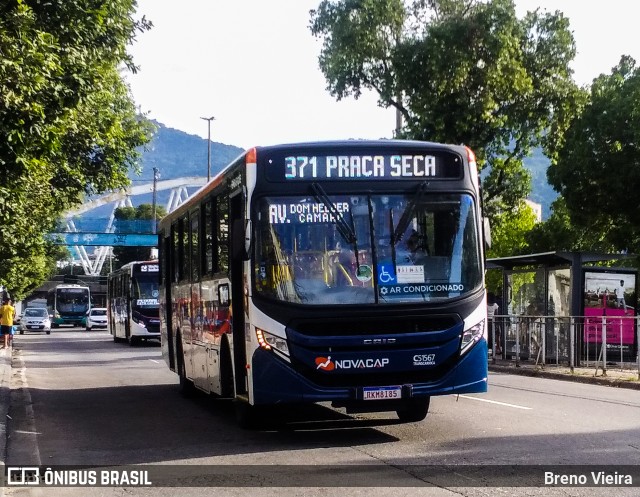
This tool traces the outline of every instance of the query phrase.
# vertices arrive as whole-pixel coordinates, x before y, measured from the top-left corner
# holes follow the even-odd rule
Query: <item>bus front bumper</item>
[[[357,401],[362,398],[362,387],[357,385],[334,387],[321,386],[313,383],[297,372],[292,367],[269,351],[257,349],[253,357],[253,404],[299,403],[337,401]],[[478,393],[487,392],[488,358],[487,344],[485,340],[481,340],[459,360],[457,364],[443,376],[436,381],[402,385],[403,397],[409,398],[456,394]],[[377,386],[390,386],[382,384]]]

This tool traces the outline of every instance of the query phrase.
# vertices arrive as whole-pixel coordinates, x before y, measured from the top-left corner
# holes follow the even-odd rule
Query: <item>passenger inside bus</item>
[[[341,242],[336,242],[336,249],[333,255],[330,256],[330,264],[334,286],[353,286],[353,280],[356,263],[356,260],[354,252],[342,246]]]
[[[412,231],[406,242],[406,247],[409,253],[407,262],[410,262],[415,265],[425,265],[428,254],[425,242],[424,244],[424,236],[422,236],[415,230]]]

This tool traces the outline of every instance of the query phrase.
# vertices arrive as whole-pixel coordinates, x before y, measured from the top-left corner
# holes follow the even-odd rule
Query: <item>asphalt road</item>
[[[5,489],[5,495],[119,495],[209,495],[216,483],[205,475],[210,471],[223,473],[224,488],[215,488],[215,495],[413,495],[428,496],[479,495],[639,495],[639,480],[634,488],[484,488],[477,485],[493,464],[523,474],[533,465],[590,465],[623,472],[625,465],[640,465],[640,391],[491,373],[488,393],[433,398],[428,418],[421,423],[400,424],[393,413],[349,415],[322,405],[274,410],[273,417],[279,421],[266,430],[246,431],[237,427],[231,402],[201,397],[185,399],[179,394],[177,376],[168,370],[161,356],[159,345],[151,341],[136,347],[114,342],[106,332],[63,329],[48,334],[30,333],[17,337],[14,346],[7,466],[69,466],[149,465],[156,478],[161,464],[165,485],[151,488],[134,487]],[[427,472],[419,465],[477,468],[477,473],[465,471],[444,480]],[[461,478],[470,480],[470,486],[460,484]]]

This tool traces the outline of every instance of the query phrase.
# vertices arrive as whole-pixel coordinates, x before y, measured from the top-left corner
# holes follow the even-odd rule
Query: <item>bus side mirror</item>
[[[489,218],[485,217],[482,218],[483,222],[483,228],[484,238],[486,246],[490,248],[492,243],[491,236],[491,230]]]

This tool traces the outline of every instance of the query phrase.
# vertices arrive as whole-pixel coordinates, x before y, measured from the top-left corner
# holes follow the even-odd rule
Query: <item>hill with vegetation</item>
[[[131,176],[132,181],[136,182],[140,181],[149,182],[153,180],[153,168],[157,167],[161,180],[192,176],[207,176],[207,140],[196,135],[192,135],[179,130],[167,127],[161,123],[153,121],[157,128],[154,137],[143,152],[141,163],[143,173],[139,176]],[[220,171],[230,162],[243,152],[243,148],[211,141],[211,177]]]

